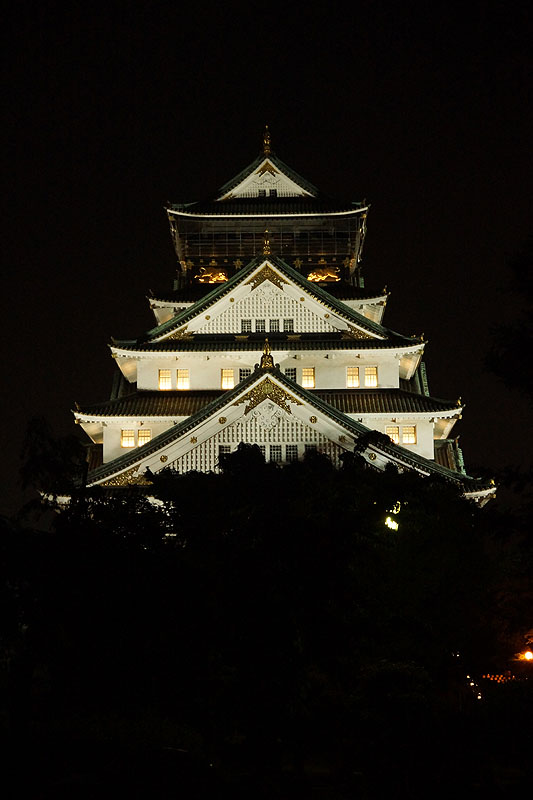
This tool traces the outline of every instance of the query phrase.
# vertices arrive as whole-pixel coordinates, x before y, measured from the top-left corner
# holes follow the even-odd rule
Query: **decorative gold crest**
[[[266,399],[271,400],[288,413],[291,413],[290,403],[297,405],[302,405],[301,401],[291,395],[283,389],[272,382],[269,377],[263,381],[234,403],[234,405],[238,405],[242,403],[249,403],[245,410],[246,415]]]
[[[135,466],[128,470],[103,482],[99,485],[109,487],[122,487],[132,485],[139,485],[146,486],[151,485],[151,482],[147,480],[144,474],[136,474],[139,467]]]
[[[192,333],[189,332],[187,326],[183,328],[179,329],[175,332],[171,334],[167,337],[167,340],[186,340],[190,341],[194,338]]]
[[[263,267],[260,271],[246,282],[246,284],[252,284],[252,291],[265,281],[268,280],[282,290],[284,284],[290,283],[282,277],[269,266],[268,265]]]
[[[374,338],[369,334],[358,328],[350,324],[347,331],[343,331],[342,338],[355,339],[370,339]]]
[[[271,164],[269,160],[266,160],[257,173],[258,176],[263,176],[266,172],[274,176],[278,174],[278,170]]]

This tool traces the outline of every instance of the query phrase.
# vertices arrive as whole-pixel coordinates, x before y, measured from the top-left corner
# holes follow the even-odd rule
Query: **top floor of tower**
[[[253,162],[219,189],[213,196],[199,202],[170,204],[166,208],[179,265],[178,282],[180,286],[220,283],[228,279],[241,267],[254,257],[268,252],[281,257],[310,281],[332,284],[340,282],[363,288],[361,262],[368,208],[365,202],[341,201],[330,198],[280,160],[273,151],[269,131],[266,127],[261,152]]]

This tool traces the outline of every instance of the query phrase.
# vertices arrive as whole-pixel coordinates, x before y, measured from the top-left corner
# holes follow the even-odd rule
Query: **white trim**
[[[348,215],[354,215],[369,209],[369,206],[366,207],[347,211],[329,212],[299,213],[273,213],[239,214],[235,213],[231,214],[198,214],[174,210],[167,208],[167,213],[182,216],[201,218],[233,218],[237,219],[244,218],[249,218],[266,217],[270,218],[303,217],[345,216]]]

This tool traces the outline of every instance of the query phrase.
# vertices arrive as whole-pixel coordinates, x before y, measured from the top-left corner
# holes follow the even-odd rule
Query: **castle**
[[[461,403],[430,396],[423,358],[425,343],[422,337],[406,336],[386,328],[382,322],[389,294],[365,289],[361,266],[368,211],[367,203],[332,200],[289,167],[273,152],[267,128],[259,157],[206,201],[168,205],[167,212],[179,266],[173,289],[150,297],[156,325],[133,340],[113,340],[110,349],[118,367],[109,401],[75,407],[74,416],[94,444],[86,485],[112,487],[148,483],[145,473],[170,468],[178,472],[216,470],[220,454],[232,452],[241,442],[259,445],[266,459],[282,464],[302,458],[309,448],[324,452],[337,465],[343,452],[358,450],[369,466],[382,471],[389,464],[425,475],[437,474],[459,486],[465,495],[482,504],[496,492],[493,485],[468,476],[452,429],[462,413]]]

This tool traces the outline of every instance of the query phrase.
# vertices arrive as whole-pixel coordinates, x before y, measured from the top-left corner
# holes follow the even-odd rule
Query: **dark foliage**
[[[492,726],[490,706],[480,709],[465,676],[501,667],[520,628],[512,595],[515,551],[507,558],[510,536],[495,512],[480,512],[445,483],[391,470],[381,474],[365,467],[356,454],[338,471],[319,453],[283,468],[265,462],[257,448],[242,446],[236,454],[221,460],[221,474],[163,472],[153,478],[152,499],[135,489],[115,493],[78,491],[50,534],[35,534],[6,524],[4,532],[4,661],[8,666],[10,734],[76,741],[113,745],[119,762],[116,773],[134,797],[145,779],[151,783],[151,796],[169,797],[153,783],[155,774],[168,775],[160,763],[164,746],[173,771],[176,753],[186,750],[194,761],[176,771],[206,792],[205,759],[216,760],[223,785],[235,795],[290,796],[287,781],[316,780],[321,769],[339,789],[373,797],[395,785],[413,796],[426,796],[428,781],[448,792],[458,779],[472,789],[492,757],[479,738],[481,726]],[[385,526],[387,516],[398,522],[397,531]],[[523,704],[532,703],[524,688]],[[475,750],[473,762],[463,756]],[[499,706],[495,718],[503,725]]]

